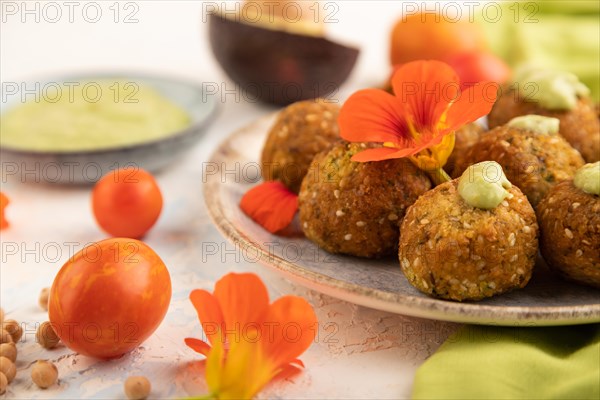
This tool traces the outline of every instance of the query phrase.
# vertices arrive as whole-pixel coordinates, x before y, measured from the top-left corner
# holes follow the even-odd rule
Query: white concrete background
[[[224,96],[220,114],[203,139],[183,160],[157,177],[165,198],[164,213],[145,241],[166,261],[173,279],[173,297],[169,313],[160,328],[142,347],[118,360],[101,362],[73,354],[64,346],[52,351],[44,351],[34,340],[34,325],[48,318],[37,306],[39,289],[51,285],[54,275],[70,255],[68,242],[78,242],[77,248],[88,242],[105,238],[95,224],[91,213],[89,189],[2,182],[2,188],[13,200],[6,214],[13,225],[1,234],[1,244],[18,243],[19,254],[3,255],[0,271],[0,302],[10,318],[26,323],[28,328],[19,349],[17,377],[3,398],[123,398],[122,384],[127,374],[142,374],[150,377],[153,387],[151,398],[168,398],[202,394],[204,382],[195,362],[202,358],[183,344],[184,337],[200,335],[199,324],[187,296],[193,288],[211,289],[216,279],[230,271],[253,271],[268,283],[272,298],[291,293],[305,296],[316,308],[322,330],[318,341],[302,357],[307,369],[289,381],[272,385],[260,394],[265,398],[402,398],[409,396],[415,370],[444,340],[457,325],[400,316],[364,308],[298,287],[274,275],[265,267],[245,261],[239,253],[229,252],[211,256],[202,256],[202,243],[214,242],[224,250],[234,250],[212,225],[205,210],[202,195],[202,164],[226,135],[253,120],[273,111],[272,107],[247,102],[230,94]],[[203,20],[203,3],[191,1],[136,1],[126,9],[126,1],[116,5],[120,12],[118,23],[114,21],[114,1],[97,1],[103,14],[98,23],[87,22],[81,13],[85,2],[76,2],[71,23],[66,2],[55,2],[63,14],[58,22],[47,21],[57,14],[43,2],[27,1],[28,10],[40,9],[38,14],[23,14],[23,2],[3,1],[0,28],[0,79],[2,83],[35,80],[71,73],[124,70],[172,76],[196,82],[214,82],[229,89],[234,86],[224,75],[212,57]],[[388,75],[388,45],[390,28],[403,9],[400,2],[364,1],[336,2],[338,23],[327,25],[329,36],[360,46],[362,55],[350,79],[340,92],[341,99],[355,89],[381,83]],[[58,365],[60,377],[59,385],[45,391],[38,390],[29,379],[30,365],[37,359],[51,359]],[[134,10],[137,23],[123,23],[124,16]],[[58,257],[43,250],[56,244],[62,251]]]

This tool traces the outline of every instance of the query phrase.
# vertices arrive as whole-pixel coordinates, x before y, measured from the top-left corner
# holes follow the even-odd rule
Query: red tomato
[[[461,86],[463,89],[472,85],[478,82],[495,82],[499,84],[503,84],[509,79],[511,72],[506,63],[491,53],[475,51],[457,54],[445,61],[456,71],[460,78],[461,82]]]
[[[9,199],[4,193],[0,192],[0,229],[4,229],[8,227],[10,225],[9,224],[5,217],[5,209],[6,207],[9,203]]]
[[[391,36],[391,64],[395,65],[421,59],[430,59],[443,60],[454,53],[485,49],[487,46],[482,28],[475,23],[462,20],[457,21],[440,14],[421,13],[402,17],[394,26]]]
[[[159,188],[153,176],[142,169],[132,167],[112,171],[95,184],[92,195],[92,207],[96,220],[100,227],[112,236],[119,237],[141,238],[155,223],[160,215],[162,207],[162,196]]]
[[[169,273],[164,263],[154,251],[144,243],[134,239],[114,238],[104,240],[87,246],[66,262],[57,275],[51,288],[49,302],[49,319],[54,329],[64,344],[72,350],[84,355],[105,359],[118,357],[137,347],[155,331],[165,316],[171,299],[171,283]]]

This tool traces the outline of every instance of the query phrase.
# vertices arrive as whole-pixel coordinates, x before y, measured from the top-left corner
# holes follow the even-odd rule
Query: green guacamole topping
[[[14,149],[34,151],[86,151],[127,146],[155,140],[171,135],[188,127],[191,121],[186,112],[164,97],[151,87],[134,82],[101,80],[92,82],[71,82],[63,84],[46,85],[37,97],[29,96],[26,102],[8,110],[0,119],[0,146]]]
[[[589,96],[590,92],[589,88],[579,81],[578,77],[572,73],[532,68],[523,68],[515,74],[515,79],[521,96],[527,101],[539,103],[543,108],[551,110],[571,110],[576,107],[578,97]]]
[[[598,162],[587,164],[580,168],[576,173],[574,177],[574,185],[581,190],[589,194],[592,194],[600,196],[600,160]]]
[[[473,165],[466,169],[459,180],[458,191],[463,200],[473,207],[484,209],[492,209],[498,206],[504,199],[513,197],[506,189],[511,188],[512,184],[507,179],[500,165],[493,161],[485,161]]]
[[[540,116],[538,115],[527,115],[514,118],[508,122],[508,126],[532,131],[538,133],[549,135],[558,134],[559,128],[560,120],[556,118]]]

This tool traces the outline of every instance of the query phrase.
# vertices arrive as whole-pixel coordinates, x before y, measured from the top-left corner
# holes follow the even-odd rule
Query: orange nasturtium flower
[[[342,138],[351,142],[372,142],[384,144],[379,148],[367,149],[353,156],[352,161],[365,162],[409,157],[414,164],[427,172],[439,183],[449,179],[442,168],[445,164],[454,147],[454,131],[464,125],[488,114],[496,98],[497,85],[489,83],[478,83],[461,92],[459,78],[453,69],[442,61],[416,61],[404,64],[395,71],[392,78],[393,95],[378,89],[368,89],[355,92],[342,106],[338,121]]]
[[[293,220],[298,208],[298,196],[290,190],[282,183],[278,181],[267,181],[251,189],[245,193],[240,202],[240,208],[255,221],[271,233],[275,233],[287,227]]]
[[[6,220],[4,212],[5,212],[5,207],[9,204],[9,200],[7,196],[4,193],[0,192],[0,229],[4,229],[8,227],[9,225],[8,221]]]
[[[317,321],[315,313],[307,301],[297,296],[284,296],[270,304],[266,287],[257,275],[249,273],[239,274],[231,273],[218,280],[212,294],[204,290],[195,290],[191,292],[190,299],[196,310],[205,334],[209,343],[193,338],[185,338],[186,344],[194,350],[206,356],[206,379],[210,392],[207,398],[222,399],[249,399],[255,396],[265,385],[278,376],[285,375],[303,364],[298,358],[311,344],[316,337]]]

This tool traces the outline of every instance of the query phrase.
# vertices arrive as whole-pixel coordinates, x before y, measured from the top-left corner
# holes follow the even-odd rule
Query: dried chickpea
[[[16,345],[15,344],[11,342],[12,343],[4,343],[0,344],[0,355],[1,357],[5,357],[9,359],[14,363],[16,361],[17,353]]]
[[[12,343],[13,341],[12,337],[9,332],[3,329],[0,332],[0,344],[7,343]]]
[[[58,371],[56,366],[52,363],[48,361],[44,360],[38,360],[33,366],[31,372],[31,377],[34,383],[40,388],[45,389],[55,384],[58,378]]]
[[[125,382],[124,386],[124,390],[126,395],[128,399],[135,400],[142,400],[147,398],[150,393],[151,389],[151,385],[149,380],[145,377],[141,376],[129,376]]]
[[[0,372],[0,395],[4,394],[8,385],[8,380],[4,374],[5,373]]]
[[[23,329],[17,321],[10,319],[12,320],[7,320],[3,322],[3,329],[7,331],[10,335],[12,337],[12,341],[16,343],[17,342],[21,339],[23,333]]]
[[[55,348],[60,341],[60,339],[54,330],[50,322],[43,322],[39,327],[36,333],[36,339],[39,344],[46,349],[50,349]]]
[[[0,371],[4,374],[7,379],[8,383],[12,382],[16,375],[16,367],[14,363],[9,359],[5,357],[0,357]]]
[[[48,311],[48,306],[49,298],[50,288],[47,287],[42,289],[39,296],[38,303],[41,308],[46,311]]]

